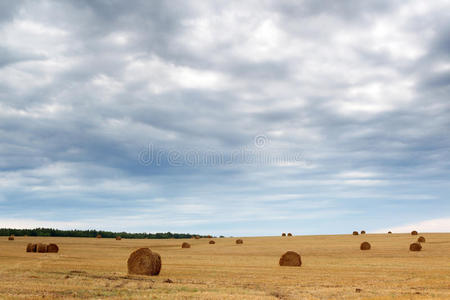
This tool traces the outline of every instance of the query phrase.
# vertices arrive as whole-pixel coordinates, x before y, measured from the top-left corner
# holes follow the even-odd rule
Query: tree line
[[[136,233],[120,232],[116,232],[97,230],[62,230],[50,228],[21,229],[0,228],[0,236],[8,236],[12,235],[17,236],[37,236],[60,237],[96,237],[100,234],[102,238],[114,238],[118,236],[129,239],[168,239],[173,238],[177,239],[188,238],[195,236],[195,234],[183,233],[173,233],[169,232],[163,233]],[[197,235],[203,237],[205,236]]]

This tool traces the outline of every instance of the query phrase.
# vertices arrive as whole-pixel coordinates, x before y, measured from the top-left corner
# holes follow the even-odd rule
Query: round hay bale
[[[353,231],[352,235],[353,234],[354,235],[358,235],[359,234],[358,231]]]
[[[10,235],[8,238],[8,240],[14,240],[15,239],[14,235]]]
[[[370,243],[366,242],[362,242],[364,243],[361,243],[360,248],[360,250],[370,250],[371,248],[371,247]]]
[[[363,230],[362,229],[361,234],[365,234],[367,233]]]
[[[159,274],[161,269],[161,258],[159,254],[151,251],[149,248],[141,248],[131,253],[129,257],[127,262],[128,272],[130,274],[145,275],[149,275],[153,276]]]
[[[390,231],[388,231],[388,234],[392,234],[392,232]]]
[[[420,243],[425,243],[426,240],[425,239],[423,236],[420,236],[417,241]]]
[[[207,238],[211,239],[213,237],[210,235],[208,235]]]
[[[410,248],[409,246],[410,251],[421,251],[422,247],[420,243],[414,243],[410,244]]]
[[[287,236],[292,236],[292,233],[288,233]]]
[[[411,232],[411,235],[418,235],[418,232],[414,230]]]
[[[236,244],[243,244],[243,240],[241,239],[237,239],[236,242]]]
[[[181,248],[190,248],[191,246],[189,243],[185,242],[183,242]]]
[[[26,252],[36,252],[37,250],[37,244],[30,243],[27,245]]]
[[[282,235],[283,237],[286,236],[286,233],[282,233],[281,237]]]
[[[193,238],[197,239],[200,239],[200,236],[197,235]]]
[[[210,239],[209,244],[215,244],[215,241],[213,240],[211,240]]]
[[[47,251],[47,246],[46,244],[38,243],[37,246],[37,252],[42,253],[46,253]]]
[[[116,236],[116,240],[121,240],[122,239],[121,236]]]
[[[282,255],[279,261],[279,265],[282,266],[296,266],[300,267],[302,263],[301,258],[301,256],[297,253],[293,251],[287,251],[286,253]]]
[[[99,239],[103,237],[99,234],[95,237]]]
[[[57,253],[59,251],[59,247],[55,244],[53,243],[49,243],[51,244],[47,245],[47,252],[52,253]]]

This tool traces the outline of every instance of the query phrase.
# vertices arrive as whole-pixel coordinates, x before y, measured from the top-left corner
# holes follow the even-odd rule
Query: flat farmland
[[[235,245],[236,238],[214,238],[216,244],[209,244],[209,239],[171,239],[161,240],[74,238],[32,237],[16,237],[14,241],[8,241],[8,237],[0,237],[0,299],[7,299],[233,299],[315,299],[338,298],[383,299],[424,299],[429,298],[450,299],[450,233],[420,233],[417,237],[407,234],[385,234],[271,237],[243,237],[243,245]],[[130,253],[141,247],[148,247],[162,256],[162,268],[159,276],[128,276],[127,271],[127,259]],[[280,256],[289,249],[302,254],[302,267],[280,267],[278,263]],[[60,251],[56,253],[29,253],[25,251],[27,243],[57,243]],[[409,252],[409,245],[423,235],[426,239],[421,252]],[[360,251],[359,246],[362,241],[368,241],[372,247],[370,251]],[[182,249],[181,244],[186,241],[192,245],[190,249]]]

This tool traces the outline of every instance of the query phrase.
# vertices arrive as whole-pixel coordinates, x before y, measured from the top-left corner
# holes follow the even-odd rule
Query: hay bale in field
[[[360,250],[370,250],[371,248],[371,247],[370,243],[366,242],[362,242],[364,243],[361,243],[360,248]]]
[[[388,231],[388,234],[392,234],[392,232],[390,231]]]
[[[46,253],[47,251],[47,246],[46,244],[38,243],[37,246],[37,252],[42,253]]]
[[[50,253],[57,253],[59,251],[59,247],[55,244],[53,243],[49,243],[51,244],[47,245],[47,252]]]
[[[354,235],[358,235],[359,234],[358,231],[353,231],[352,235],[353,234]]]
[[[13,234],[11,234],[8,238],[8,240],[14,240],[15,238]]]
[[[190,248],[191,246],[189,243],[185,242],[183,242],[181,248]]]
[[[99,234],[95,237],[99,239],[103,237]]]
[[[115,240],[116,239],[117,240],[121,240],[122,239],[121,236],[116,236]]]
[[[420,236],[417,241],[420,243],[425,243],[426,240],[425,239],[423,236]]]
[[[215,241],[213,240],[211,240],[210,239],[209,244],[215,244]]]
[[[27,245],[26,252],[37,252],[37,244],[31,243],[30,243]]]
[[[241,239],[237,239],[236,242],[236,244],[243,244],[243,240]]]
[[[159,254],[155,252],[153,252],[148,248],[141,248],[131,253],[129,257],[127,262],[128,272],[130,274],[145,275],[149,275],[153,276],[159,274],[161,269],[161,258]]]
[[[411,232],[411,235],[418,235],[418,232],[414,230]]]
[[[302,262],[301,260],[301,256],[297,253],[293,251],[287,251],[286,253],[282,255],[279,261],[279,265],[282,266],[301,266]]]
[[[206,237],[211,239],[212,237],[213,236],[209,235]]]
[[[410,251],[421,251],[422,247],[420,243],[414,243],[410,244]]]
[[[193,237],[196,239],[200,239],[200,236],[197,235]]]
[[[285,237],[286,235],[286,233],[282,233],[281,237],[282,236]]]
[[[362,229],[361,234],[365,234],[367,233],[363,230]]]
[[[34,244],[34,249],[36,249],[36,244],[28,243],[26,248],[26,252],[36,252],[34,251],[33,250],[33,246]]]
[[[288,233],[287,236],[292,236],[292,233]]]

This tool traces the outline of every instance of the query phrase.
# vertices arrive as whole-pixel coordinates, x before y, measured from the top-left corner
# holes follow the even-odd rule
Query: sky
[[[450,1],[396,1],[390,0],[368,1],[100,1],[0,1],[0,227],[28,228],[93,229],[136,232],[174,232],[240,236],[295,234],[341,234],[360,229],[369,232],[450,231]]]

